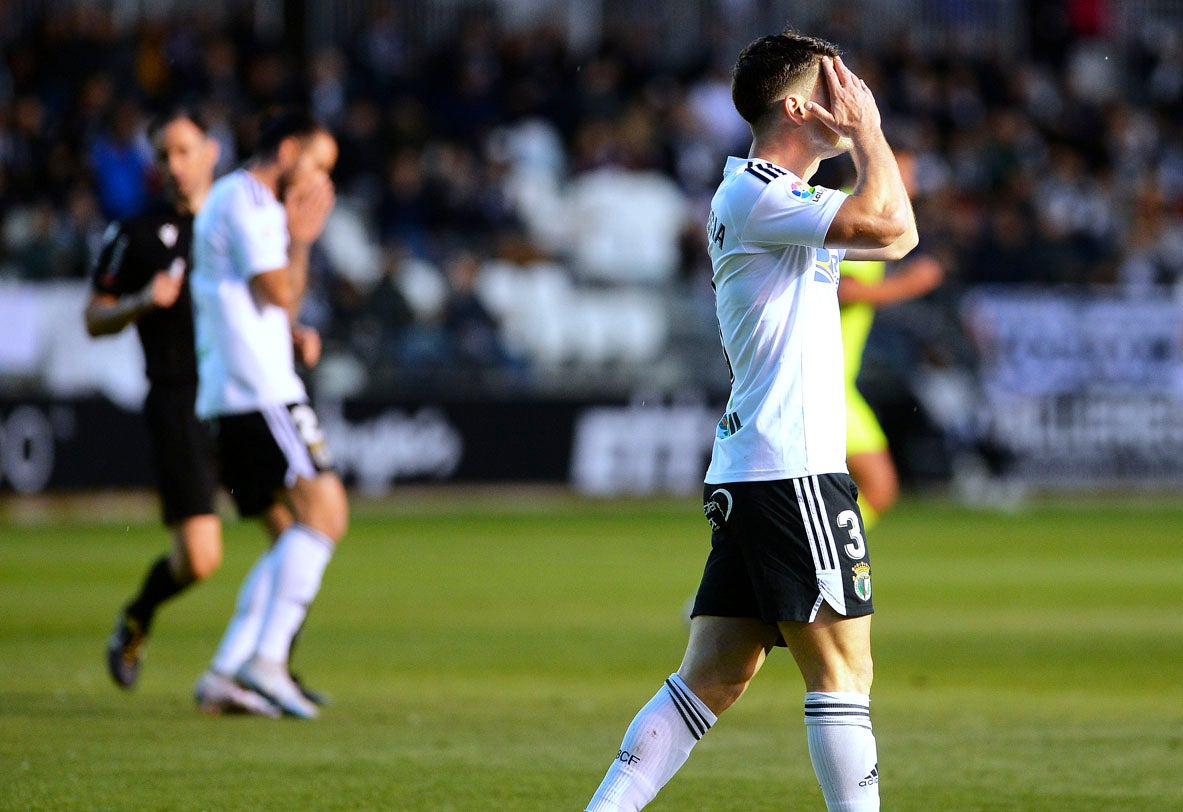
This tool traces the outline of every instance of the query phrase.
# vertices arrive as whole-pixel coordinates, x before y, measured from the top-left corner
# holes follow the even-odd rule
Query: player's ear
[[[808,99],[798,94],[790,94],[780,101],[783,106],[786,114],[795,124],[803,124],[806,119],[810,114],[805,108]]]

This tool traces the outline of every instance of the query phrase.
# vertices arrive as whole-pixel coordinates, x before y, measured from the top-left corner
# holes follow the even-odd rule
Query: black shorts
[[[811,622],[824,600],[840,614],[850,617],[872,614],[870,562],[854,482],[847,474],[828,474],[787,480],[710,484],[704,488],[704,511],[712,529],[712,546],[691,615],[758,618],[773,624],[779,621]]]
[[[247,517],[259,515],[276,502],[281,491],[294,485],[297,478],[313,479],[320,473],[333,470],[331,458],[315,411],[307,402],[267,407],[260,411],[218,416],[208,421],[216,452],[223,484],[234,501],[240,516]]]
[[[143,411],[151,444],[155,479],[161,502],[163,522],[170,525],[189,517],[214,513],[214,497],[217,485],[217,478],[214,451],[206,428],[194,415],[195,384],[152,385],[144,402]]]

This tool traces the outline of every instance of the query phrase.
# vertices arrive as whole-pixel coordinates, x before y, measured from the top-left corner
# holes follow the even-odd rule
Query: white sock
[[[292,640],[304,619],[310,604],[319,590],[323,573],[332,555],[334,544],[329,538],[305,525],[294,523],[279,536],[272,553],[275,559],[275,582],[260,629],[255,654],[267,660],[286,663]]]
[[[228,624],[211,663],[211,670],[231,678],[255,650],[264,615],[274,584],[274,565],[273,550],[268,550],[259,557],[244,579],[238,594],[234,613]]]
[[[696,743],[716,721],[716,716],[692,693],[676,673],[669,677],[660,690],[638,713],[626,732],[620,750],[585,812],[635,812],[647,805],[684,763]]]
[[[810,756],[826,802],[828,812],[878,812],[880,807],[876,745],[871,725],[868,695],[850,692],[807,692],[805,696],[805,720]]]

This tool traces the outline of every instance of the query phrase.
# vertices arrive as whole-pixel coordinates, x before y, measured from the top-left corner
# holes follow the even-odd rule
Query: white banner
[[[991,440],[1015,456],[1014,473],[1039,484],[1121,485],[1126,484],[1165,486],[1183,482],[1183,305],[1167,296],[1144,300],[1128,300],[1106,295],[991,290],[972,293],[964,302],[963,319],[979,351],[986,423]]]

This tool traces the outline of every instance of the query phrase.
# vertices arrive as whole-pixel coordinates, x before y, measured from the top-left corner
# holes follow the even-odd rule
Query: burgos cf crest
[[[871,572],[869,564],[866,561],[858,563],[852,567],[852,571],[853,589],[858,598],[863,601],[869,601],[871,597]]]

